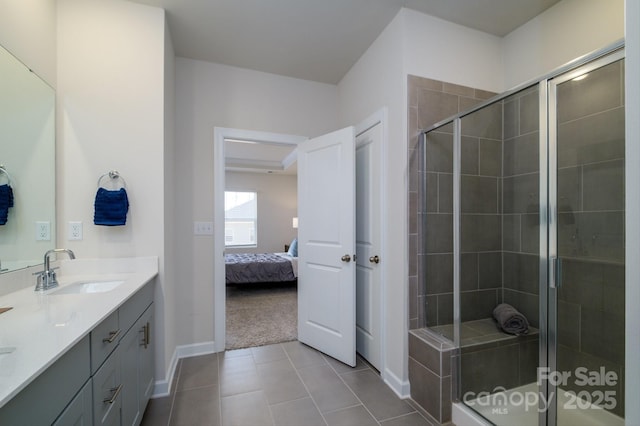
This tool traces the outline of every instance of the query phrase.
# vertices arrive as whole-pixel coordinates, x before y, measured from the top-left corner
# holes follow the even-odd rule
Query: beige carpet
[[[290,341],[297,339],[297,285],[288,283],[280,283],[276,284],[250,284],[227,286],[226,311],[226,350],[237,349]]]

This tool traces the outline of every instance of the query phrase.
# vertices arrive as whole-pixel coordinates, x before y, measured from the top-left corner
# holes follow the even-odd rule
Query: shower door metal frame
[[[548,367],[549,372],[557,371],[558,341],[558,290],[562,284],[562,260],[558,252],[558,205],[557,192],[558,174],[557,93],[558,85],[625,58],[624,46],[599,55],[582,65],[540,82],[541,95],[540,114],[540,161],[541,169],[540,178],[540,300],[544,291],[548,303],[540,303],[541,330],[539,368]],[[552,382],[540,381],[540,396],[547,401],[547,410],[541,410],[539,425],[555,426],[558,424],[557,385]],[[545,119],[547,132],[543,132],[542,120]],[[546,104],[542,104],[544,90],[546,94]],[[544,365],[545,355],[542,346],[546,347],[546,365]],[[543,318],[547,319],[546,327],[542,327]],[[547,160],[546,170],[541,167]],[[546,202],[547,209],[545,214],[543,206]],[[544,190],[547,194],[546,200],[543,194]],[[547,245],[542,245],[546,237]],[[546,224],[542,225],[546,215]],[[546,153],[547,159],[542,156]],[[543,316],[545,309],[547,315]]]
[[[525,89],[537,85],[539,90],[539,163],[540,167],[539,194],[540,247],[539,252],[539,354],[538,376],[539,406],[539,426],[557,426],[557,389],[545,380],[540,380],[539,374],[540,368],[547,368],[551,371],[555,371],[557,358],[557,272],[560,268],[557,249],[557,128],[550,125],[556,122],[557,112],[555,108],[556,96],[555,89],[558,84],[572,79],[584,73],[620,59],[624,58],[624,40],[619,40],[606,47],[582,56],[565,64],[543,76],[526,82],[461,112],[436,123],[422,131],[423,135],[452,122],[454,127],[453,144],[454,161],[453,180],[453,204],[454,270],[453,276],[454,298],[454,343],[458,353],[460,348],[460,274],[459,270],[460,242],[460,179],[461,119],[475,112]],[[461,389],[460,377],[459,354],[452,361],[453,374],[452,401],[459,401]]]

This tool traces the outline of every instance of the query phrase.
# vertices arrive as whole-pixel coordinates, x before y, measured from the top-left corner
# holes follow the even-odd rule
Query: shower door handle
[[[550,258],[552,270],[551,277],[549,285],[550,288],[554,288],[558,289],[561,288],[562,280],[562,258],[554,256]]]

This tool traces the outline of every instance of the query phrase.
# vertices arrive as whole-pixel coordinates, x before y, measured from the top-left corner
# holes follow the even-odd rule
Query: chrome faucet
[[[75,255],[72,250],[64,249],[51,249],[46,252],[44,256],[44,271],[33,274],[37,276],[37,283],[34,291],[43,291],[51,289],[57,287],[58,283],[54,269],[58,268],[50,268],[50,255],[56,253],[67,253],[70,259],[75,259]]]

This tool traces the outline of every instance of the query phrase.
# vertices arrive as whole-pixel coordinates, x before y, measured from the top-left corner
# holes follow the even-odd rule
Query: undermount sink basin
[[[109,292],[115,289],[125,282],[122,280],[116,280],[112,281],[82,281],[73,283],[62,287],[50,293],[50,295],[71,294],[92,294]]]

